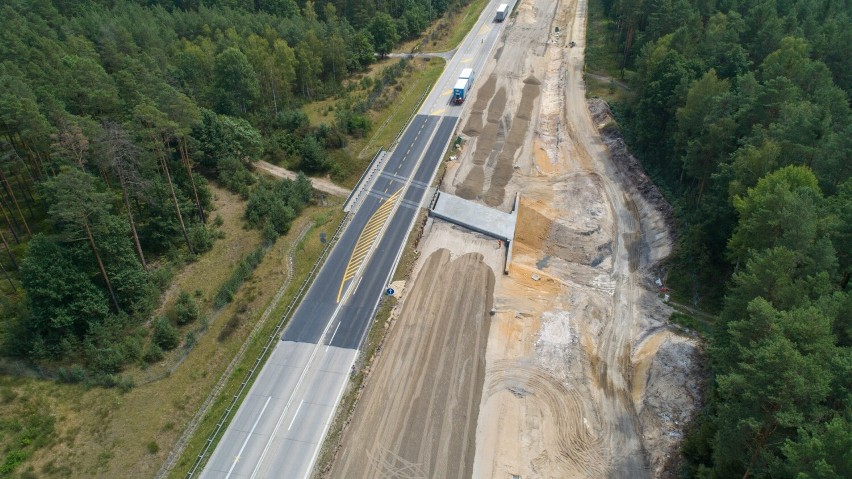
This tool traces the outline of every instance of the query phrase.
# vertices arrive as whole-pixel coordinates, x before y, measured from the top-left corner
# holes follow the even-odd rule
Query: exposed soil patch
[[[465,127],[462,131],[465,135],[472,136],[476,136],[481,133],[483,126],[482,118],[486,108],[493,96],[496,88],[496,76],[492,75],[482,84],[477,86],[477,91],[474,102]]]
[[[513,162],[518,151],[521,147],[528,133],[532,112],[540,92],[539,81],[532,76],[525,79],[520,102],[509,133],[505,141],[494,165],[489,188],[483,198],[485,204],[496,207],[504,203],[505,196],[505,188],[511,179],[514,171]]]
[[[671,209],[607,125],[609,110],[585,101],[582,69],[585,31],[585,2],[528,0],[517,5],[518,15],[508,28],[499,55],[485,70],[506,93],[506,110],[512,112],[503,144],[480,135],[470,140],[446,189],[485,188],[478,201],[503,209],[517,190],[522,195],[510,274],[498,280],[495,301],[496,313],[488,345],[486,386],[480,418],[474,477],[661,477],[666,466],[666,458],[677,444],[684,421],[698,406],[696,341],[673,334],[664,324],[670,311],[648,287],[650,273],[671,248]],[[480,113],[490,120],[499,116],[490,110]]]
[[[673,208],[665,199],[662,193],[647,175],[638,160],[628,150],[622,134],[615,125],[615,121],[608,104],[599,97],[588,100],[589,109],[596,127],[600,130],[600,135],[610,152],[614,163],[628,184],[632,186],[650,206],[654,208],[663,219],[668,230],[673,234],[676,230]]]
[[[344,446],[333,467],[330,477],[470,478],[472,474],[476,424],[485,372],[485,349],[490,321],[488,313],[492,303],[495,275],[479,253],[466,254],[452,260],[449,250],[441,249],[429,255],[415,284],[406,295],[399,318],[391,327],[387,341],[356,410],[353,421],[344,438]]]
[[[516,191],[522,194],[509,274],[496,277],[483,380],[472,469],[468,469],[470,448],[461,446],[465,456],[451,456],[468,477],[619,478],[661,477],[670,464],[667,459],[678,445],[684,422],[700,405],[697,341],[671,333],[665,323],[671,311],[649,287],[652,270],[671,250],[670,210],[637,166],[623,159],[630,156],[599,131],[609,119],[593,113],[601,106],[586,103],[583,79],[586,3],[576,0],[521,0],[506,29],[496,54],[479,75],[487,80],[472,89],[472,110],[461,131],[466,141],[447,169],[440,189],[507,211]],[[438,378],[454,376],[439,367],[423,368],[423,359],[411,357],[412,366],[386,357],[396,373],[395,382],[384,378],[381,393],[391,398],[370,413],[373,423],[352,443],[351,463],[372,461],[374,469],[350,469],[353,477],[396,473],[405,477],[446,477],[445,471],[433,468],[448,456],[425,454],[427,438],[445,438],[446,423],[462,419],[451,413],[430,416],[434,425],[419,417],[403,417],[392,402],[411,375],[430,374]],[[430,301],[405,297],[400,321],[431,323],[446,302],[458,301],[444,289],[468,290],[467,271],[456,269],[453,262],[439,262],[431,252],[445,248],[462,258],[477,252],[493,272],[502,268],[503,246],[488,238],[430,219],[420,242],[422,256],[413,269],[416,283],[429,290]],[[409,327],[404,334],[409,349],[427,348],[419,328]],[[398,432],[412,423],[423,430],[422,437]],[[440,379],[431,379],[419,394],[430,397]],[[375,449],[385,435],[394,438],[390,447]],[[448,346],[448,362],[460,353]],[[398,324],[390,335],[404,336]],[[442,409],[422,403],[429,413]]]

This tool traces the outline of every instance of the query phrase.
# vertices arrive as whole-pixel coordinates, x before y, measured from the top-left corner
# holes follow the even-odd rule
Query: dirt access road
[[[345,198],[350,194],[350,190],[339,186],[335,184],[328,178],[309,178],[314,189],[336,196]],[[278,178],[295,180],[298,174],[291,171],[264,161],[259,160],[253,163],[254,168],[261,171]]]
[[[495,276],[493,299],[496,314],[486,321],[469,321],[492,301],[489,291],[481,286],[484,265],[499,273],[503,249],[496,249],[495,241],[431,219],[426,224],[410,292],[406,292],[382,354],[359,403],[334,469],[338,477],[423,477],[624,478],[667,477],[684,425],[699,404],[697,341],[677,334],[666,324],[671,311],[655,294],[656,266],[671,251],[671,235],[656,199],[646,194],[646,177],[625,163],[627,152],[603,141],[598,128],[610,120],[605,103],[586,101],[582,70],[587,6],[584,0],[521,0],[492,59],[480,73],[459,130],[466,141],[444,176],[443,190],[508,212],[516,191],[522,195],[510,274]],[[481,399],[476,418],[461,411],[477,412],[464,404],[475,396]],[[444,339],[450,323],[466,341]],[[489,324],[486,348],[481,346],[483,324]],[[485,361],[484,375],[470,371]],[[433,316],[437,313],[454,318],[449,323]]]

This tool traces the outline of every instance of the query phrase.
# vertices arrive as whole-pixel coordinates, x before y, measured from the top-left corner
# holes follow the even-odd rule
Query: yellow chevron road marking
[[[342,279],[340,285],[337,297],[337,302],[340,302],[343,289],[345,283],[353,278],[362,265],[370,249],[375,242],[381,230],[393,209],[393,207],[402,189],[401,187],[387,199],[373,214],[362,230],[354,247]]]

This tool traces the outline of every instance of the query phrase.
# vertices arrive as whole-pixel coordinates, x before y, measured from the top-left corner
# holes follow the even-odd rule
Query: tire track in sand
[[[399,318],[393,326],[371,373],[329,477],[412,478],[469,478],[472,474],[476,427],[485,372],[485,349],[490,323],[489,311],[492,304],[495,276],[480,254],[465,254],[451,261],[449,250],[441,249],[427,258],[410,292],[406,295]]]
[[[556,470],[568,477],[601,478],[605,477],[607,469],[602,441],[591,432],[584,417],[583,399],[579,393],[568,388],[548,372],[527,362],[516,360],[498,360],[489,366],[486,374],[490,378],[483,393],[486,398],[503,391],[509,392],[520,400],[529,402],[527,408],[539,410],[541,422],[540,435],[545,449],[533,462],[536,470]]]

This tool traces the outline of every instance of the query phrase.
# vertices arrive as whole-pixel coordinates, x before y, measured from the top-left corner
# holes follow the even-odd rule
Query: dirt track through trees
[[[473,252],[451,260],[449,251],[443,249],[431,254],[423,266],[420,278],[406,296],[399,319],[393,325],[374,371],[356,408],[354,419],[345,434],[343,448],[336,459],[330,478],[471,478],[476,426],[485,372],[485,352],[495,279],[492,269],[484,263],[482,255]]]

